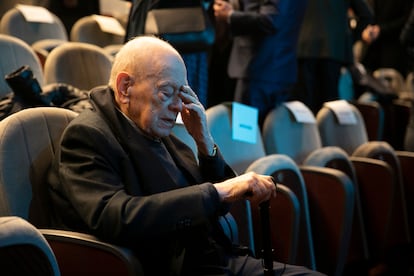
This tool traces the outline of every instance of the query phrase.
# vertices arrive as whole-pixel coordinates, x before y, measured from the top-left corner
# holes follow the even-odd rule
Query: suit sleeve
[[[278,0],[266,0],[262,1],[247,1],[243,10],[240,11],[236,10],[232,13],[230,20],[230,28],[232,35],[238,36],[239,35],[267,35],[272,34],[276,32],[276,28],[274,23],[274,19],[278,14],[277,5]]]
[[[190,227],[196,227],[208,224],[210,218],[216,216],[222,207],[216,190],[211,183],[206,183],[145,196],[138,191],[135,196],[128,193],[125,187],[139,181],[128,157],[115,138],[99,129],[80,125],[72,125],[67,130],[61,145],[61,151],[59,165],[60,186],[53,187],[65,196],[80,218],[95,235],[123,243],[133,243],[170,235]]]

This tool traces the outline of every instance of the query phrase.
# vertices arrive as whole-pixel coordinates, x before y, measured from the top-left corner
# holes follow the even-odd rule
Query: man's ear
[[[118,74],[116,82],[117,88],[116,94],[117,92],[118,94],[118,98],[120,101],[120,103],[128,103],[129,101],[129,89],[128,89],[132,84],[132,80],[130,76],[127,72],[122,72]]]

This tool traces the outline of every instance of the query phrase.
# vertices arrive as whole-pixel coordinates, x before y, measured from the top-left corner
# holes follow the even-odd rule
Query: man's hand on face
[[[214,146],[214,142],[210,133],[208,129],[207,124],[206,116],[204,107],[199,100],[195,92],[188,86],[181,86],[180,96],[183,103],[183,107],[181,112],[181,116],[185,126],[190,135],[193,137],[201,154],[206,155],[210,155],[213,150]]]

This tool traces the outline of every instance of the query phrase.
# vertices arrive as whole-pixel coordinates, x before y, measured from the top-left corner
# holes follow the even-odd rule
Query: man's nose
[[[182,99],[177,95],[175,95],[172,99],[172,103],[171,101],[170,107],[173,111],[180,112],[181,112],[182,108]]]

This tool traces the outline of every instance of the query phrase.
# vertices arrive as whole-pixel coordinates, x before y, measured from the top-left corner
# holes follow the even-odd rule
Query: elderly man
[[[235,177],[232,171],[222,158],[207,128],[205,111],[194,92],[187,84],[186,69],[181,57],[175,49],[167,43],[157,38],[144,36],[133,39],[126,43],[116,56],[108,86],[93,89],[90,94],[93,110],[86,110],[71,122],[63,134],[60,148],[50,175],[50,193],[53,204],[55,226],[91,233],[105,240],[131,248],[137,254],[147,275],[263,275],[262,261],[246,256],[240,257],[232,254],[232,246],[219,227],[218,217],[226,212],[228,204],[245,197],[258,202],[264,201],[275,195],[275,187],[271,177],[250,173]],[[195,159],[192,150],[170,134],[179,111],[189,132],[196,142],[199,154],[199,164]],[[274,263],[276,272],[294,273],[314,273],[305,268]]]

